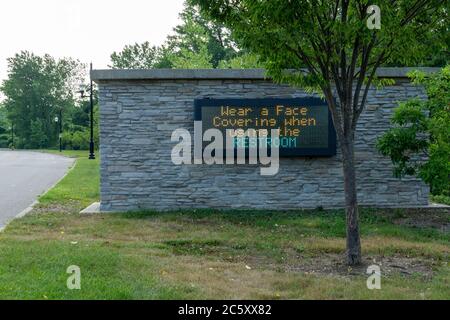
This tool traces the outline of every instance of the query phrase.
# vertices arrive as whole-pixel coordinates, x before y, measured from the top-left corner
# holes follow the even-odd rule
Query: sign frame
[[[279,153],[280,157],[332,157],[337,155],[337,144],[336,131],[332,119],[331,113],[325,100],[313,97],[301,98],[216,98],[208,98],[199,98],[194,100],[194,121],[202,121],[202,108],[207,107],[220,107],[226,105],[234,107],[273,107],[277,105],[294,106],[305,106],[310,108],[317,106],[326,106],[328,113],[328,148],[279,148]]]

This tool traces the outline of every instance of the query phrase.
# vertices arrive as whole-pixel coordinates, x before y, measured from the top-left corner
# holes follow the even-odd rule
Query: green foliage
[[[261,1],[244,0],[237,2],[225,0],[189,0],[192,4],[200,6],[204,14],[214,21],[221,23],[232,30],[234,38],[245,48],[269,63],[270,74],[281,81],[304,87],[315,87],[319,92],[326,79],[325,74],[335,74],[330,66],[334,63],[341,63],[342,53],[346,54],[347,62],[352,61],[352,53],[358,53],[357,65],[365,64],[363,60],[368,58],[368,66],[374,66],[399,61],[405,64],[417,64],[425,58],[430,49],[430,43],[436,43],[437,29],[443,26],[442,22],[449,13],[444,9],[444,2],[448,5],[448,1],[423,1],[420,5],[411,0],[398,1],[393,5],[392,1],[384,0],[375,3],[382,9],[381,30],[371,30],[365,25],[369,15],[367,11],[369,4],[351,0],[339,2],[298,0],[290,1],[283,0]],[[302,67],[318,70],[317,76],[301,74],[282,74],[281,71],[287,69],[298,69]],[[435,22],[437,13],[440,18]],[[356,71],[351,76],[357,75]]]
[[[401,104],[395,111],[392,120],[394,127],[382,136],[378,141],[377,147],[383,155],[390,157],[394,165],[394,175],[400,177],[407,175],[417,175],[430,185],[432,193],[437,195],[441,194],[450,195],[450,73],[450,66],[446,66],[438,73],[426,78],[425,74],[416,71],[410,74],[412,80],[415,84],[424,85],[428,96],[427,102],[414,99]]]
[[[74,108],[76,102],[74,96],[75,84],[81,81],[82,73],[82,66],[79,62],[72,59],[65,59],[57,60],[48,55],[38,56],[24,50],[8,60],[8,79],[4,81],[0,89],[5,96],[4,106],[7,111],[7,117],[14,126],[17,148],[35,148],[50,147],[56,144],[58,139],[58,127],[54,122],[54,118],[59,115],[59,109],[66,115]]]
[[[228,60],[236,56],[237,52],[233,41],[230,36],[230,32],[220,23],[212,22],[204,18],[199,12],[198,8],[186,1],[184,9],[180,15],[182,23],[174,28],[174,34],[168,37],[167,42],[167,46],[171,49],[175,56],[179,54],[185,57],[187,52],[194,56],[199,55],[207,58],[211,68],[216,68],[222,60]]]
[[[431,199],[433,202],[441,204],[450,205],[450,196],[440,195],[436,195],[438,196],[432,196]]]
[[[31,120],[31,133],[28,141],[26,142],[30,145],[34,147],[32,148],[38,148],[38,149],[47,147],[48,145],[48,140],[49,140],[44,131],[44,125],[42,120],[38,118],[39,119],[33,120]]]
[[[9,139],[8,135],[7,135],[3,133],[1,134],[0,135],[0,148],[8,148],[9,146]]]
[[[90,142],[90,122],[89,115],[90,107],[89,103],[84,103],[79,107],[73,109],[70,121],[70,123],[66,126],[62,136],[62,146],[64,150],[88,150]],[[94,105],[94,144],[97,148],[99,145],[99,128],[98,124],[99,122],[98,105]]]
[[[90,128],[81,128],[80,130],[74,131],[69,131],[63,132],[62,139],[62,145],[64,150],[88,150],[90,142]],[[98,138],[98,130],[95,126],[94,133],[94,142],[95,146],[98,146],[99,139]]]
[[[372,13],[369,9],[370,3],[353,0],[343,1],[276,0],[270,1],[189,0],[190,4],[199,6],[203,15],[212,21],[222,24],[231,31],[233,37],[239,46],[248,52],[259,57],[266,67],[268,74],[277,82],[304,88],[308,92],[320,93],[325,97],[331,110],[339,139],[352,140],[359,117],[365,106],[369,88],[373,85],[386,85],[386,80],[376,78],[376,68],[391,63],[416,64],[423,60],[429,52],[431,43],[440,42],[440,38],[436,36],[448,14],[447,9],[450,0],[430,0],[426,1],[404,0],[399,1],[381,0],[375,4],[381,8],[381,29],[371,29],[367,27],[367,22]]]
[[[351,25],[345,25],[341,22],[332,20],[340,15],[341,8],[335,9],[335,3],[312,3],[308,1],[296,1],[292,2],[283,0],[260,3],[251,0],[253,6],[246,6],[245,0],[235,5],[225,1],[210,1],[209,7],[202,14],[196,5],[202,1],[188,0],[180,16],[182,23],[174,28],[174,34],[168,37],[166,43],[161,46],[151,46],[149,42],[125,46],[121,52],[114,52],[111,56],[111,68],[135,69],[191,67],[197,65],[216,68],[251,68],[263,66],[262,61],[247,60],[246,51],[238,48],[248,46],[248,39],[243,39],[238,30],[247,30],[256,40],[263,39],[261,43],[255,42],[261,51],[266,42],[281,40],[286,42],[277,44],[285,57],[281,61],[288,61],[289,68],[307,67],[307,63],[303,62],[298,65],[295,61],[298,57],[294,46],[289,47],[297,36],[305,36],[303,40],[311,46],[321,44],[317,37],[313,38],[301,28],[296,30],[296,27],[311,27],[312,31],[319,33],[327,32],[327,40],[341,39],[350,45],[353,35],[365,29],[365,22],[369,16],[364,10],[370,5],[354,1],[349,1],[350,5],[347,13],[352,16]],[[440,3],[448,6],[448,1],[423,1],[415,4],[411,1],[403,1],[393,6],[390,1],[385,0],[377,3],[382,9],[382,27],[390,37],[396,37],[400,46],[400,50],[392,50],[391,56],[380,63],[384,66],[407,66],[412,64],[420,66],[443,66],[449,63],[450,59],[449,47],[450,37],[448,18],[450,10],[441,10],[439,19],[433,21],[433,27],[422,33],[418,25],[427,28],[435,15],[422,15],[413,28],[404,28],[399,18],[410,14],[421,6],[430,8]],[[281,31],[295,14],[293,7],[301,8],[302,12],[296,17],[290,28],[291,34],[283,35]],[[392,46],[389,40],[378,40],[371,48],[381,48],[388,45]],[[266,38],[259,26],[266,28],[269,23],[271,30]],[[367,29],[362,41],[369,41],[371,37]],[[396,19],[404,32],[398,32],[398,25],[391,22]],[[417,39],[406,46],[402,41],[410,39]],[[199,46],[198,35],[206,35]],[[329,18],[319,22],[316,18],[321,16],[326,18],[328,14]],[[207,57],[210,64],[198,63]],[[201,53],[203,45],[207,48],[208,54]],[[196,60],[192,63],[185,61],[191,57]],[[238,25],[228,18],[240,20]],[[271,57],[276,66],[280,61]],[[238,36],[232,36],[231,29]],[[283,22],[279,24],[280,19],[287,19]],[[222,18],[229,14],[226,21]],[[326,50],[323,50],[322,55],[326,55]],[[303,82],[298,77],[295,81]],[[179,64],[173,62],[174,57]],[[247,10],[240,11],[242,7]]]
[[[208,52],[206,46],[202,46],[198,52],[188,51],[190,50],[183,49],[175,55],[173,55],[172,61],[174,69],[211,69],[212,67],[211,60],[211,56]]]
[[[245,69],[264,68],[264,64],[260,62],[258,56],[251,54],[247,53],[245,54],[239,55],[234,58],[230,60],[222,60],[219,65],[219,68],[226,69]]]
[[[63,149],[68,150],[68,149],[73,150],[87,150],[89,147],[89,134],[88,130],[84,130],[86,131],[64,132],[62,136],[62,141]]]
[[[14,145],[18,148],[36,149],[56,147],[59,143],[59,124],[54,121],[56,116],[60,119],[60,109],[62,112],[63,148],[80,150],[89,148],[90,104],[88,100],[78,100],[75,95],[77,93],[78,85],[83,79],[83,65],[77,61],[70,59],[56,60],[48,55],[40,57],[28,52],[22,52],[9,59],[9,72],[8,77],[1,88],[6,97],[4,107],[0,107],[0,147],[11,147],[11,125],[14,125]],[[94,136],[98,146],[98,108],[97,105],[94,109]],[[94,103],[97,104],[97,95],[94,88]]]
[[[112,65],[110,67],[117,69],[141,69],[164,68],[169,68],[173,66],[167,58],[166,48],[163,46],[161,47],[151,46],[149,42],[145,42],[141,44],[136,43],[133,45],[126,45],[121,52],[114,52],[111,56]]]
[[[174,28],[173,35],[169,35],[164,45],[157,47],[151,46],[149,42],[145,42],[141,44],[128,45],[120,52],[114,52],[111,56],[111,68],[122,69],[141,69],[164,68],[216,68],[223,61],[227,61],[239,55],[235,44],[232,40],[228,30],[218,23],[213,23],[202,17],[196,7],[186,3],[184,9],[180,15],[182,23]]]
[[[450,25],[448,21],[450,21],[450,5],[448,1],[442,1],[442,2],[446,8],[440,12],[440,17],[429,31],[427,37],[423,37],[419,34],[414,35],[422,38],[421,39],[420,48],[416,48],[422,52],[417,60],[416,58],[415,66],[443,67],[450,64]],[[385,66],[398,67],[411,65],[400,56],[390,62],[385,64]]]
[[[10,146],[11,140],[11,123],[7,118],[7,110],[0,103],[0,148],[7,148]]]

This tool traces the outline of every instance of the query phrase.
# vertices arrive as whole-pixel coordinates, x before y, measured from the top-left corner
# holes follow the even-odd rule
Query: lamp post
[[[86,97],[85,95],[85,91],[89,91],[90,105],[90,148],[89,159],[93,160],[94,158],[95,160],[94,145],[94,115],[93,88],[93,82],[90,74],[90,82],[89,89],[85,90],[85,89],[84,85],[80,86],[80,91],[81,97],[82,99]],[[90,64],[90,70],[92,73],[93,67],[92,63],[90,63]]]
[[[55,118],[55,123],[59,123],[59,136],[58,134],[59,140],[59,151],[62,152],[62,108],[60,108],[59,111],[59,118],[57,115]]]
[[[14,149],[15,149],[14,140],[14,124],[15,123],[11,122],[11,148]]]

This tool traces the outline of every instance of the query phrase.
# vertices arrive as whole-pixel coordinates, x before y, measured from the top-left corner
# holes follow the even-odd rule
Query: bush
[[[62,136],[62,143],[63,149],[68,150],[88,150],[90,145],[90,129],[87,128],[81,131],[68,132],[64,132]],[[98,146],[98,131],[97,128],[94,132],[94,142],[97,148]]]
[[[28,142],[25,146],[28,148],[44,148],[49,146],[49,140],[43,128],[44,128],[44,124],[42,120],[41,119],[37,119],[35,120],[31,120],[31,133],[30,138]]]
[[[415,175],[419,177],[429,185],[433,195],[450,195],[450,89],[450,66],[446,66],[438,73],[428,77],[423,73],[415,72],[410,75],[414,83],[424,85],[429,99],[424,101],[414,99],[403,103],[394,111],[392,122],[394,126],[378,140],[377,147],[382,154],[390,157],[394,165],[394,176],[399,177],[406,175]]]
[[[75,150],[84,150],[89,149],[89,133],[86,129],[86,131],[80,132],[81,131],[75,132],[72,136],[72,148]]]
[[[431,199],[432,201],[436,203],[450,205],[450,196],[440,195],[436,196],[432,196]]]
[[[0,134],[0,148],[9,148],[10,140],[10,135],[6,134]]]

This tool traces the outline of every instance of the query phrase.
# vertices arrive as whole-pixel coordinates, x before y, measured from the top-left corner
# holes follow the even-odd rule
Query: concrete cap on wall
[[[156,69],[134,70],[111,69],[109,70],[95,70],[91,71],[91,76],[93,80],[97,82],[110,81],[131,81],[154,80],[242,80],[260,80],[271,79],[265,75],[264,69]],[[419,67],[404,67],[402,68],[379,68],[377,71],[377,76],[383,78],[407,78],[407,74],[411,71],[416,70],[420,70],[426,73],[431,73],[438,72],[441,68]]]

